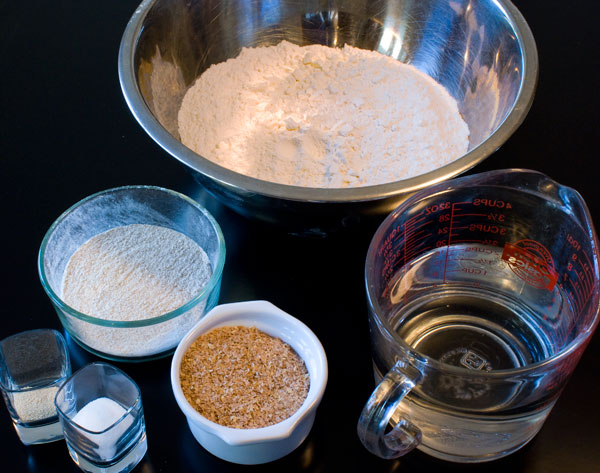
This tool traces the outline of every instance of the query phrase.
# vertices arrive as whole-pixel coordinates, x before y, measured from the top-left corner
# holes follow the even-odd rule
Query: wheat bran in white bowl
[[[267,334],[254,326],[235,325],[214,328],[202,334],[189,346],[182,359],[180,369],[180,381],[185,398],[199,413],[211,421],[227,427],[242,429],[267,427],[285,420],[298,410],[306,398],[310,384],[310,378],[303,360],[289,345],[278,338]]]
[[[176,401],[186,418],[191,431],[198,442],[207,450],[221,459],[240,464],[260,464],[270,462],[287,455],[303,443],[312,427],[317,409],[325,390],[328,374],[326,355],[320,342],[313,332],[302,322],[266,301],[250,301],[220,305],[211,310],[182,340],[174,353],[171,368],[171,384]],[[308,391],[299,408],[288,417],[274,424],[253,428],[239,428],[224,426],[210,420],[198,412],[187,399],[182,388],[182,376],[181,371],[183,357],[190,347],[201,335],[221,327],[239,327],[252,327],[289,345],[303,361],[307,371],[310,383]]]

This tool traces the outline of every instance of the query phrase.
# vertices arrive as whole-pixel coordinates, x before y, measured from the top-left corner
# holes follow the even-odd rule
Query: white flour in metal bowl
[[[210,279],[212,272],[210,260],[205,251],[189,237],[171,229],[154,225],[132,224],[113,228],[90,239],[78,248],[69,259],[63,276],[62,297],[67,304],[81,313],[109,321],[136,321],[154,318],[179,308],[197,295]],[[203,315],[206,301],[202,301],[188,311],[162,323],[139,327],[108,327],[91,323],[72,317],[68,318],[71,329],[82,342],[95,350],[112,355],[130,357],[147,356],[165,351],[175,346],[191,326]]]
[[[239,56],[208,68],[185,94],[178,116],[179,131],[182,143],[204,157],[237,172],[268,181],[299,186],[333,188],[364,186],[391,182],[415,176],[438,168],[462,156],[468,149],[469,129],[459,113],[456,102],[441,85],[413,67],[377,52],[350,47],[332,48],[320,45],[298,46],[284,41],[275,46],[242,49]]]

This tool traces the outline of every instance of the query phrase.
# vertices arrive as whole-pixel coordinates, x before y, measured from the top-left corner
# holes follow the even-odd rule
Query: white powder
[[[92,432],[102,432],[112,425],[124,415],[127,411],[119,404],[110,398],[104,397],[100,397],[88,403],[73,417],[72,421],[76,424]]]
[[[352,47],[332,48],[320,45],[298,46],[284,41],[275,46],[243,49],[238,57],[210,67],[197,80],[184,97],[178,116],[178,124],[182,143],[208,159],[237,172],[268,181],[301,186],[335,188],[371,185],[401,180],[433,170],[458,158],[467,151],[469,131],[458,111],[457,104],[441,85],[414,68],[382,54]]]
[[[212,270],[208,256],[202,248],[187,236],[170,229],[153,225],[134,224],[114,228],[92,238],[82,245],[71,257],[64,272],[62,286],[62,299],[77,311],[102,319],[117,321],[135,321],[153,318],[178,308],[196,296],[206,284],[212,275]],[[175,346],[186,331],[202,316],[206,302],[202,302],[184,314],[160,324],[136,328],[115,328],[99,326],[68,317],[72,329],[85,344],[104,353],[125,356],[144,356],[160,352]]]
[[[103,461],[113,460],[117,452],[117,445],[122,436],[127,433],[135,420],[131,414],[129,414],[111,429],[104,432],[127,413],[121,405],[109,398],[105,397],[100,397],[88,403],[73,417],[72,422],[91,432],[98,432],[98,434],[86,434],[93,444],[93,449]]]

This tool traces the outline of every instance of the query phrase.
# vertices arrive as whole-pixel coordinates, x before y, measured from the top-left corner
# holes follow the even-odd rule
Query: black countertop
[[[110,0],[102,2],[64,0],[19,2],[0,1],[1,141],[2,185],[1,189],[3,274],[0,339],[23,330],[43,327],[62,328],[39,282],[35,261],[42,237],[55,218],[73,203],[96,191],[128,184],[157,185],[184,192],[207,206],[222,226],[228,250],[220,302],[266,299],[307,323],[322,341],[329,359],[329,383],[311,434],[300,448],[277,462],[256,467],[233,465],[213,457],[196,443],[175,403],[169,383],[170,358],[139,364],[115,363],[139,383],[145,408],[149,451],[135,472],[276,471],[408,471],[412,470],[550,473],[594,473],[600,470],[600,415],[597,405],[600,394],[600,342],[596,334],[541,432],[527,446],[507,458],[481,465],[460,465],[434,460],[416,450],[399,460],[383,461],[363,449],[355,432],[356,419],[373,386],[363,281],[364,256],[374,228],[366,228],[337,237],[319,240],[296,238],[236,215],[199,189],[186,169],[160,149],[134,120],[122,96],[117,75],[117,54],[122,33],[138,0]],[[540,70],[536,99],[526,120],[505,145],[474,171],[516,167],[536,169],[582,193],[594,218],[600,221],[600,196],[597,175],[592,168],[597,157],[599,60],[595,3],[590,0],[568,3],[555,0],[516,1],[531,28],[539,48]],[[1,471],[78,472],[63,442],[27,447],[19,443],[5,408],[0,408]],[[97,359],[70,342],[70,352],[74,370]]]

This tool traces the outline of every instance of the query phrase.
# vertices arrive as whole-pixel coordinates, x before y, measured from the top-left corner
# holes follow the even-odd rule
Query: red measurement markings
[[[468,239],[465,238],[461,239],[456,239],[452,241],[455,243],[470,243],[486,245],[495,246],[499,246],[499,242],[497,240],[487,239],[475,238],[477,239]]]
[[[567,291],[571,300],[576,307],[577,312],[581,311],[592,295],[595,287],[595,274],[594,265],[587,253],[582,251],[582,245],[569,233],[566,238],[566,243],[573,251],[568,260],[566,270],[563,274],[563,287],[568,283],[572,289]]]
[[[592,295],[594,284],[593,265],[586,253],[574,252],[571,256],[567,265],[567,270],[563,275],[563,281],[570,285],[571,290],[567,292],[571,295],[571,299],[575,306],[577,312],[581,311]]]
[[[487,218],[489,221],[496,222],[504,222],[505,220],[505,216],[504,214],[494,213],[489,213],[488,215],[487,213]]]
[[[465,225],[459,225],[457,221],[461,218],[468,217],[485,217],[488,215],[484,213],[459,213],[461,209],[460,207],[456,208],[453,204],[452,212],[451,225],[451,231],[450,236],[455,238],[459,236],[462,231],[467,230],[473,230],[472,223]],[[462,239],[460,240],[454,240],[453,243],[462,242],[468,242],[472,240],[466,240]],[[462,202],[455,205],[471,204],[469,202]]]
[[[415,256],[429,249],[429,246],[425,247],[423,245],[423,240],[424,240],[433,234],[425,228],[425,227],[431,224],[431,220],[425,217],[425,210],[407,220],[403,225],[404,229],[403,233],[404,237],[404,248],[403,246],[404,266]]]
[[[399,260],[403,259],[403,266],[420,252],[424,251],[429,248],[418,243],[432,234],[427,232],[422,228],[431,223],[425,216],[425,210],[418,214],[411,217],[404,223],[393,228],[383,242],[381,246],[378,250],[379,257],[383,259],[381,274],[382,279],[388,283],[390,278],[395,274]]]
[[[494,224],[496,223],[503,223],[506,215],[497,213],[462,213],[454,212],[453,219],[452,231],[450,235],[454,244],[459,243],[480,243],[495,246],[499,243],[495,240],[487,239],[483,240],[480,238],[464,238],[464,235],[468,232],[472,232],[483,233],[493,235],[506,235],[506,229],[501,225]],[[479,223],[470,222],[466,225],[459,225],[457,221],[462,217],[474,217],[479,218],[483,221]],[[463,238],[457,239],[461,234]]]
[[[565,288],[565,291],[573,306],[574,311],[576,314],[580,314],[585,304],[587,297],[583,296],[581,289],[576,281],[570,280],[570,289]]]
[[[585,290],[590,294],[592,292],[594,284],[594,277],[592,268],[592,264],[587,253],[583,253],[578,257],[577,257],[576,261],[580,268],[575,271],[579,279],[581,280]]]
[[[480,259],[474,258],[463,257],[464,252],[464,248],[458,249],[449,246],[439,251],[445,251],[444,262],[443,277],[443,281],[446,282],[446,276],[453,273],[470,272],[470,266],[460,266],[460,263],[473,263],[477,264],[480,263]],[[458,267],[454,266],[454,270],[452,267],[448,268],[448,261],[453,261],[459,263]]]
[[[446,253],[444,261],[443,282],[446,283],[447,266],[449,254],[449,248],[452,242],[454,244],[453,237],[458,237],[458,234],[453,232],[457,229],[455,226],[455,220],[462,214],[459,214],[461,207],[459,206],[464,205],[471,204],[471,202],[462,202],[452,203],[450,210],[450,219],[449,226],[448,239],[446,243]],[[462,227],[458,227],[459,229]],[[461,215],[464,216],[464,214]]]
[[[447,245],[462,243],[476,243],[489,244],[494,246],[498,244],[497,240],[474,238],[465,238],[467,232],[480,232],[492,234],[502,234],[506,231],[501,227],[495,224],[504,222],[506,216],[501,213],[496,213],[465,211],[466,208],[472,209],[474,205],[484,205],[480,203],[465,201],[452,204],[450,216],[450,229],[448,233],[448,240]],[[447,250],[444,276],[448,271],[447,267],[448,255]],[[481,223],[474,223],[472,219],[479,219]],[[465,218],[469,219],[469,223],[463,223]]]
[[[454,218],[463,217],[475,217],[481,219],[477,222],[471,222],[467,225],[460,226],[454,225],[455,234],[451,235],[455,238],[453,243],[476,243],[489,244],[496,247],[499,243],[495,240],[469,239],[464,238],[457,241],[458,232],[464,231],[491,234],[505,235],[506,230],[503,226],[506,216],[504,211],[512,209],[512,204],[506,201],[482,197],[474,198],[472,202],[464,202],[461,204],[469,204],[474,211],[478,206],[481,210],[494,208],[494,212],[487,212],[457,213],[462,209],[458,208],[455,212]]]

